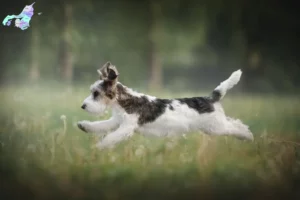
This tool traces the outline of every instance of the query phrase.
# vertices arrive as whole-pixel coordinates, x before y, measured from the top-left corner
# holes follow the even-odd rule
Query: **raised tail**
[[[225,95],[227,91],[228,90],[230,89],[239,82],[240,78],[242,74],[242,72],[240,69],[232,73],[230,77],[226,80],[220,83],[214,90],[211,95],[211,97],[214,103],[215,102],[220,101]]]

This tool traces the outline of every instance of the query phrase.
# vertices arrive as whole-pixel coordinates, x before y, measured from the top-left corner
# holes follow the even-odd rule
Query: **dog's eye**
[[[99,92],[98,91],[94,91],[93,93],[93,97],[96,98],[99,94]]]

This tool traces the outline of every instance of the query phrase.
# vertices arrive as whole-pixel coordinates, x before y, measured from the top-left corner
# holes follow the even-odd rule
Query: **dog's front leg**
[[[135,126],[134,125],[122,124],[117,130],[113,132],[108,134],[104,139],[97,144],[97,148],[101,149],[114,147],[116,144],[129,138],[133,135],[135,128]]]
[[[118,120],[115,118],[113,117],[108,120],[100,121],[93,121],[95,122],[87,121],[79,121],[77,124],[80,129],[85,132],[90,133],[104,134],[113,129],[116,129],[118,125]]]

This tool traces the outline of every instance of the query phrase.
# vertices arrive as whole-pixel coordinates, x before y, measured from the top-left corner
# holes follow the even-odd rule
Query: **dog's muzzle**
[[[86,104],[84,104],[80,107],[83,109],[87,108],[86,107]]]

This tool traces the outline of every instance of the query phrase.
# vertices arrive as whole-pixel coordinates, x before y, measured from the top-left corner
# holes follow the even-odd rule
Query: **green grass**
[[[232,199],[259,199],[274,198],[283,196],[287,198],[295,196],[300,182],[300,104],[297,97],[259,96],[243,95],[239,96],[227,94],[223,102],[224,109],[227,115],[238,118],[250,126],[255,138],[254,143],[244,142],[228,137],[211,137],[197,133],[173,140],[162,138],[144,138],[137,134],[130,140],[122,143],[113,150],[98,151],[91,146],[98,140],[95,136],[85,134],[76,127],[76,122],[83,119],[92,120],[98,120],[80,109],[81,102],[88,94],[88,90],[84,88],[74,88],[69,91],[47,87],[17,88],[8,87],[1,89],[1,134],[0,138],[1,158],[1,194],[14,198],[22,198],[26,196],[37,199],[140,199],[158,199],[177,198],[188,199],[193,197],[208,198],[228,197]],[[61,119],[62,114],[66,116],[65,120]],[[172,97],[166,94],[160,97]],[[181,94],[173,97],[180,97],[186,94]],[[199,95],[194,93],[189,96]]]

